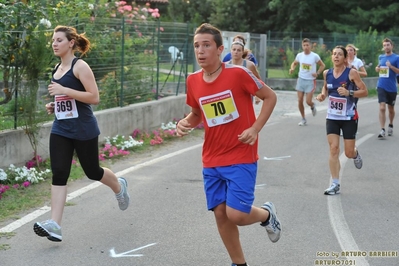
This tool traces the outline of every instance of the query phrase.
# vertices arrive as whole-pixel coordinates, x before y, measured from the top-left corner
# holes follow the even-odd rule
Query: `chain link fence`
[[[100,95],[100,104],[92,107],[97,110],[124,106],[145,101],[156,100],[160,98],[185,93],[185,83],[188,74],[198,69],[195,59],[192,41],[196,25],[191,24],[156,21],[136,21],[125,19],[108,18],[99,20],[83,20],[76,22],[75,26],[79,33],[85,32],[92,44],[92,49],[83,59],[91,66],[98,84]],[[266,32],[267,40],[263,38],[264,34],[250,34],[250,48],[259,62],[259,72],[263,78],[272,78],[268,72],[272,69],[282,69],[289,79],[288,68],[297,53],[301,51],[302,38],[308,38],[312,41],[314,50],[319,53],[323,60],[331,60],[331,50],[337,45],[344,45],[352,43],[359,48],[358,57],[364,60],[367,66],[375,66],[378,61],[378,55],[383,53],[381,40],[385,37],[373,32],[356,34],[283,32]],[[18,127],[18,117],[19,103],[13,100],[4,105],[0,105],[0,130]],[[36,101],[46,102],[51,100],[47,93],[47,81],[41,81]],[[390,37],[393,41],[399,45],[399,37]],[[51,68],[59,60],[55,58],[49,66]],[[369,77],[375,74],[372,67],[369,72]],[[43,107],[40,103],[37,108],[43,111]],[[1,91],[0,98],[5,98]]]
[[[138,21],[128,20],[124,18],[118,19],[109,18],[98,20],[80,20],[74,26],[79,33],[85,33],[92,45],[90,52],[82,58],[91,66],[97,82],[100,95],[100,104],[93,106],[94,110],[100,110],[117,107],[121,107],[136,103],[155,100],[185,92],[185,83],[188,73],[193,71],[195,58],[193,53],[192,44],[194,26],[184,23],[178,23],[155,21]],[[13,95],[14,99],[4,105],[0,105],[0,130],[14,128],[21,126],[18,117],[22,102]],[[43,103],[51,100],[47,92],[48,81],[41,81],[37,95],[38,111],[44,111]],[[48,68],[52,68],[59,60],[55,57]],[[21,82],[21,88],[15,91],[25,91]],[[4,94],[0,91],[0,98],[5,98]],[[50,45],[48,53],[52,52]]]

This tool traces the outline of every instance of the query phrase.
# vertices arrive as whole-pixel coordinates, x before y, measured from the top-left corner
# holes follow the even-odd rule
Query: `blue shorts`
[[[250,213],[254,200],[254,195],[256,180],[257,166],[257,162],[250,164],[239,164],[221,167],[203,168],[204,189],[206,197],[208,210],[212,210],[217,206],[225,202],[227,206],[246,213]]]

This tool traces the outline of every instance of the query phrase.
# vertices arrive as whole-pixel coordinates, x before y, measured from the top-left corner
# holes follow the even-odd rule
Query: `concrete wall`
[[[267,85],[268,85],[274,89],[285,90],[295,90],[296,83],[296,79],[284,79],[270,78],[265,81]],[[376,88],[377,80],[378,82],[378,77],[371,77],[369,78],[365,77],[367,78],[362,78],[368,89],[372,89]],[[320,92],[323,85],[323,80],[318,80],[316,81],[317,85],[316,91]]]
[[[103,141],[106,136],[112,137],[119,134],[120,135],[128,136],[136,129],[148,131],[160,127],[162,123],[167,123],[171,121],[175,118],[180,119],[191,110],[185,103],[186,95],[182,94],[177,96],[171,96],[155,101],[140,103],[121,108],[116,108],[94,112],[99,124],[101,134],[98,140]],[[0,168],[7,168],[11,164],[20,165],[33,158],[33,151],[28,139],[23,130],[9,130],[0,132]],[[48,158],[48,143],[52,122],[43,125],[39,133],[39,147],[38,154],[44,158]]]

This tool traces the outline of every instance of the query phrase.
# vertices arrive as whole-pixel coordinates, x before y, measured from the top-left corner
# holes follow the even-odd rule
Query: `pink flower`
[[[30,182],[28,181],[26,181],[22,183],[22,186],[26,188],[26,187],[30,186]]]
[[[15,184],[14,183],[13,188],[18,189],[19,188],[19,184]]]
[[[122,8],[127,11],[132,11],[132,6],[128,5],[126,5]]]

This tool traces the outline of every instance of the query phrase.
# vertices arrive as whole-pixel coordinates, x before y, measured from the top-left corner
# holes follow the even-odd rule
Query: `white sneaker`
[[[269,238],[273,243],[277,242],[280,238],[281,234],[281,224],[278,218],[277,217],[277,212],[275,207],[274,204],[270,202],[265,202],[261,208],[267,210],[269,213],[269,218],[268,222],[262,223],[261,222],[261,226],[265,227],[266,230]]]
[[[324,194],[327,195],[332,195],[339,194],[340,192],[340,184],[334,183],[332,183],[330,187],[324,191]]]
[[[57,242],[61,242],[62,240],[62,235],[61,228],[55,221],[51,220],[45,220],[47,221],[40,222],[36,222],[33,227],[34,231],[38,236],[43,237],[47,237],[49,240]]]
[[[378,139],[385,139],[386,134],[385,136],[385,130],[381,130],[378,136]]]
[[[356,158],[352,159],[354,160],[354,164],[357,169],[361,169],[363,164],[363,161],[361,156],[358,151],[357,149],[357,154]]]
[[[388,127],[388,136],[392,136],[393,134],[393,127]]]
[[[121,177],[117,179],[121,186],[121,192],[116,195],[116,196],[120,210],[125,210],[128,208],[130,200],[130,197],[127,191],[127,182],[125,178]]]
[[[311,106],[312,115],[315,116],[316,116],[317,112],[316,105],[314,104],[312,108]]]
[[[298,124],[300,126],[306,126],[307,122],[306,119],[303,118]]]

